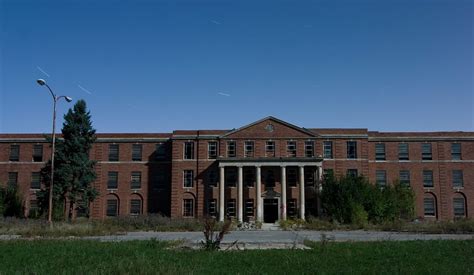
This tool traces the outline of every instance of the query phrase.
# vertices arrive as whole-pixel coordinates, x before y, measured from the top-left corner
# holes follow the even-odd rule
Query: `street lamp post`
[[[37,82],[40,86],[46,86],[51,94],[51,95],[53,99],[53,108],[52,131],[52,140],[51,163],[51,169],[50,184],[49,193],[48,216],[48,222],[51,226],[52,224],[52,220],[53,200],[53,195],[54,173],[54,168],[55,146],[55,130],[56,110],[56,106],[58,101],[62,98],[64,98],[67,102],[71,102],[73,98],[66,96],[56,96],[45,80],[41,79],[38,79]]]

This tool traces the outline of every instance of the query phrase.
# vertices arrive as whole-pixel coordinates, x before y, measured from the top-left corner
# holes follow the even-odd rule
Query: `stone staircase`
[[[266,231],[277,231],[281,230],[281,229],[277,223],[263,223],[261,227],[261,230]]]

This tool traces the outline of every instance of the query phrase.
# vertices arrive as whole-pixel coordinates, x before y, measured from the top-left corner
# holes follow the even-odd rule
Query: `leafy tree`
[[[74,211],[78,202],[84,202],[85,207],[88,208],[89,203],[94,200],[98,193],[92,186],[92,182],[95,180],[96,176],[94,169],[96,162],[89,159],[89,153],[96,139],[95,130],[92,125],[90,112],[86,109],[86,102],[80,99],[68,112],[64,117],[64,121],[62,131],[62,139],[58,139],[56,145],[53,197],[54,205],[53,215],[56,219],[61,218],[61,213],[55,213],[58,208],[63,208],[64,218],[71,219],[75,218]],[[39,204],[42,209],[46,209],[49,192],[51,164],[50,160],[41,171],[43,182],[47,188],[39,194]]]
[[[391,185],[382,187],[371,184],[365,177],[345,177],[337,178],[330,176],[325,179],[323,190],[321,195],[322,205],[325,212],[331,219],[336,220],[342,223],[350,223],[362,226],[367,222],[377,223],[381,223],[389,221],[394,221],[398,219],[411,219],[414,214],[414,194],[410,187],[402,186],[398,181]]]
[[[18,186],[14,185],[15,186],[10,186],[4,187],[0,186],[0,215],[7,217],[21,217],[23,214],[23,206],[20,193],[19,194]]]

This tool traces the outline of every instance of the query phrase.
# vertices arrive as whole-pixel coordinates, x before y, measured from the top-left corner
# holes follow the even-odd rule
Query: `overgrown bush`
[[[3,215],[5,217],[23,217],[23,206],[17,185],[4,187],[0,185],[0,215]]]
[[[202,243],[203,249],[212,251],[221,249],[220,244],[224,237],[224,235],[229,233],[231,229],[232,225],[232,220],[228,219],[220,226],[214,218],[206,218],[204,221],[204,229],[203,234],[204,232],[205,239]]]
[[[414,194],[410,187],[402,185],[398,182],[383,187],[372,184],[364,177],[343,177],[339,178],[329,177],[325,179],[324,187],[321,196],[323,210],[329,218],[338,222],[348,224],[353,224],[360,227],[364,227],[368,222],[376,224],[380,224],[386,222],[392,222],[401,219],[409,219],[413,218],[414,212]]]

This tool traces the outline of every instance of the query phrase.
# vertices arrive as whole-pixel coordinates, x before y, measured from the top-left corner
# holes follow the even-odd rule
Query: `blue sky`
[[[190,1],[52,1],[0,0],[0,133],[50,133],[52,101],[46,89],[37,85],[35,79],[44,78],[58,94],[85,99],[91,111],[95,128],[100,132],[166,132],[176,129],[228,129],[241,126],[266,116],[272,115],[297,125],[310,128],[359,127],[382,131],[474,130],[473,43],[473,1],[402,0],[396,1]],[[62,116],[71,105],[61,101],[58,110],[58,125],[62,124]]]

